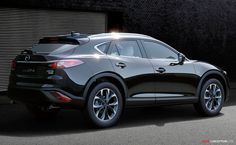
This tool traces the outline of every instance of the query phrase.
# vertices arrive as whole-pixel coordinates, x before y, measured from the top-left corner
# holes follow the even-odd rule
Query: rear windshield
[[[77,46],[78,48],[78,45],[64,44],[39,44],[34,46],[33,45],[32,50],[33,52],[39,54],[55,55],[71,55],[74,51]]]

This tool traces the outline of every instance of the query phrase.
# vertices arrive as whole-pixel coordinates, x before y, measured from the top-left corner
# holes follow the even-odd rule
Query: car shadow
[[[0,106],[0,117],[1,115],[0,124],[0,135],[9,136],[27,137],[36,136],[49,136],[64,134],[82,133],[100,131],[104,129],[95,129],[89,126],[83,116],[81,111],[75,110],[62,110],[56,118],[43,120],[36,119],[29,115],[26,109],[23,105],[17,104],[10,105]],[[117,125],[113,127],[106,129],[107,130],[119,129],[126,128],[143,126],[150,125],[155,125],[159,127],[164,127],[166,123],[188,121],[205,119],[206,120],[211,118],[203,117],[199,116],[192,106],[192,105],[183,105],[179,106],[163,106],[159,107],[137,108],[129,108],[125,109],[124,113],[121,119]],[[215,117],[223,116],[221,114]]]

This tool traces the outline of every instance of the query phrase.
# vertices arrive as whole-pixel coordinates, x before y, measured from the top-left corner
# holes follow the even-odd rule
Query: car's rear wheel
[[[123,100],[121,94],[119,90],[116,86],[111,83],[107,82],[102,82],[94,87],[89,96],[85,110],[86,115],[91,123],[94,125],[98,127],[108,127],[113,125],[117,123],[122,113],[123,105]]]
[[[224,103],[225,93],[224,94],[224,89],[220,81],[216,79],[209,79],[209,80],[205,82],[201,89],[199,101],[196,105],[195,103],[194,106],[199,113],[205,116],[213,116],[218,115],[221,110]]]
[[[28,110],[34,117],[39,118],[51,118],[56,116],[60,110],[60,108],[50,108],[50,106],[37,105],[27,104],[26,103],[26,107]]]

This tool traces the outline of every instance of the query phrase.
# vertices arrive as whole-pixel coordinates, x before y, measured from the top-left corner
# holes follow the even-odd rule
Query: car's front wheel
[[[85,110],[86,115],[91,123],[98,127],[108,127],[113,125],[117,123],[122,113],[123,105],[123,100],[121,94],[119,90],[116,86],[111,83],[107,82],[102,82],[94,87],[89,96]]]
[[[217,115],[221,111],[224,101],[225,96],[224,89],[220,81],[216,79],[208,79],[210,80],[206,81],[202,87],[200,94],[199,102],[196,104],[194,104],[194,106],[199,113],[205,116],[213,116]]]

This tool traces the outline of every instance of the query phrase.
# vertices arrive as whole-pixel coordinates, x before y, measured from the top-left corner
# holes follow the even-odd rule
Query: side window
[[[163,45],[160,44],[155,42],[149,41],[142,41],[144,47],[148,55],[153,59],[163,58],[172,59],[177,59],[177,54],[168,48]]]
[[[132,40],[119,40],[121,41],[117,41],[113,47],[111,53],[111,55],[129,56],[136,57],[142,57],[139,47],[136,41]]]
[[[110,44],[110,42],[104,42],[106,43],[102,43],[94,46],[95,49],[102,53],[106,53],[106,51]]]
[[[113,48],[112,46],[111,55],[119,56],[119,53],[116,46],[114,46]]]

